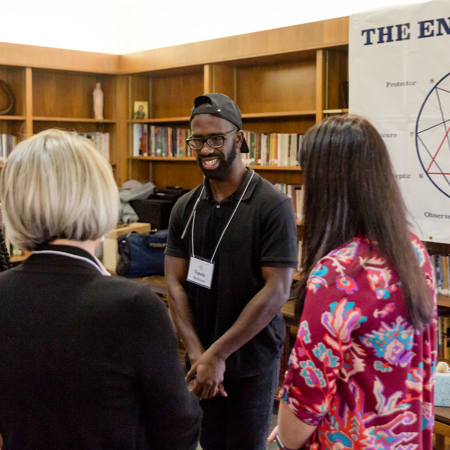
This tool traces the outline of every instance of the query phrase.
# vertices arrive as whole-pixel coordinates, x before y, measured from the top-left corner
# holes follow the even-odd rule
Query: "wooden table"
[[[445,450],[445,437],[450,437],[450,407],[441,407],[435,406],[435,423],[434,430],[436,439],[435,442],[435,446],[436,450]]]

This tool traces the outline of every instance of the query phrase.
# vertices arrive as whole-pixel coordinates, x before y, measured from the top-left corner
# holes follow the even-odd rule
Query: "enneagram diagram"
[[[416,124],[416,147],[420,162],[425,173],[434,186],[438,188],[444,195],[450,197],[450,72],[436,83],[427,96],[420,110]]]

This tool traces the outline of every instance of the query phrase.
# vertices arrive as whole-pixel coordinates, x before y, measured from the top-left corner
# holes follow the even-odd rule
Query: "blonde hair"
[[[57,239],[69,239],[78,241],[95,240],[117,225],[119,203],[118,190],[112,174],[111,166],[92,145],[90,141],[72,133],[51,129],[42,132],[18,144],[9,157],[2,171],[0,183],[0,193],[3,204],[3,217],[8,236],[12,243],[23,249],[32,251],[40,244]]]

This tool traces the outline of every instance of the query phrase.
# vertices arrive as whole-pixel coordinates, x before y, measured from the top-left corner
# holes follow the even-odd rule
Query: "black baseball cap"
[[[213,93],[209,94],[205,94],[197,97],[194,101],[194,106],[191,111],[190,122],[191,122],[194,116],[200,114],[210,114],[224,119],[232,123],[240,130],[242,130],[242,117],[241,112],[237,104],[226,95],[221,93]],[[249,149],[244,137],[240,152],[243,153],[249,153]]]

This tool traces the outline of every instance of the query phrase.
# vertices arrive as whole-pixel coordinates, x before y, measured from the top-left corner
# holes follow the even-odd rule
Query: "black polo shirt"
[[[179,199],[171,214],[166,255],[187,259],[192,255],[192,229],[194,225],[194,248],[196,256],[210,260],[221,235],[253,173],[253,178],[220,244],[213,261],[215,265],[211,290],[189,282],[185,283],[198,335],[205,348],[209,347],[231,327],[247,304],[265,286],[260,267],[297,267],[297,240],[296,221],[291,199],[250,168],[239,189],[221,202],[214,201],[208,179],[196,212],[195,223],[191,222],[183,240],[181,236],[194,206],[202,190],[203,184],[194,189]],[[285,330],[283,316],[279,313],[268,326],[226,360],[225,379],[239,378],[259,374],[271,368],[273,363],[281,354],[284,342]]]

